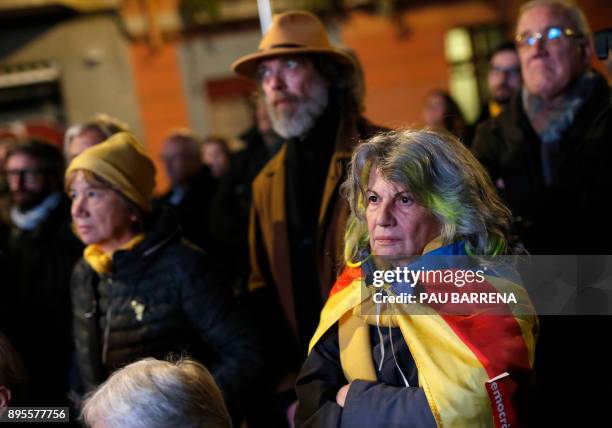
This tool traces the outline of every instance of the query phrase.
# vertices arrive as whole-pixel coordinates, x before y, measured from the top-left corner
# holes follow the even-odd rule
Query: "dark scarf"
[[[544,181],[547,186],[552,185],[555,179],[554,173],[556,160],[560,151],[560,142],[564,133],[572,124],[578,112],[591,94],[596,82],[594,72],[587,71],[571,85],[568,91],[560,97],[551,102],[529,93],[523,88],[522,98],[525,111],[531,124],[541,140],[540,148],[542,172]]]
[[[317,249],[316,245],[319,213],[330,161],[334,151],[340,116],[339,109],[331,96],[330,103],[309,133],[305,138],[292,138],[287,141],[287,152],[285,161],[286,179],[286,201],[291,267],[295,303],[301,345],[305,354],[307,344],[318,323],[318,315],[323,303],[321,298],[320,283],[317,264]]]

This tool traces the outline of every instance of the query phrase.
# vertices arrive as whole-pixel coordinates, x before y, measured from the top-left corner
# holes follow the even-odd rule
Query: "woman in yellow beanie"
[[[86,246],[83,259],[75,266],[72,279],[73,326],[78,368],[82,393],[90,391],[106,380],[112,372],[132,362],[146,357],[165,358],[169,353],[187,354],[207,365],[224,394],[230,412],[237,416],[237,397],[258,373],[261,365],[258,351],[248,324],[242,319],[230,297],[223,288],[214,284],[207,272],[207,262],[202,251],[183,240],[177,223],[170,211],[152,212],[150,200],[154,189],[155,167],[143,148],[130,133],[121,132],[98,145],[87,149],[73,160],[66,171],[66,188],[72,201],[71,212],[75,231]]]

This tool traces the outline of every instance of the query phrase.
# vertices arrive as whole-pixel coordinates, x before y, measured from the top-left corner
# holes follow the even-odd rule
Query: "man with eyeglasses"
[[[169,206],[175,213],[185,238],[194,244],[215,256],[208,231],[211,201],[218,185],[212,176],[209,168],[201,163],[200,149],[201,141],[199,137],[188,129],[180,129],[172,132],[165,138],[161,156],[170,184],[168,191],[154,200],[154,204]]]
[[[520,10],[516,38],[524,84],[522,91],[512,99],[508,108],[498,117],[478,127],[473,149],[478,159],[486,166],[512,211],[518,236],[531,254],[555,254],[584,255],[612,253],[612,230],[609,225],[609,202],[612,186],[610,167],[612,159],[612,121],[611,92],[606,80],[590,67],[593,51],[588,23],[578,7],[564,0],[527,2]],[[539,418],[533,426],[573,425],[578,426],[603,426],[602,417],[609,407],[608,396],[594,393],[602,385],[609,385],[611,380],[607,370],[612,354],[600,346],[602,338],[611,335],[612,318],[603,316],[540,316],[541,332],[535,364],[539,387]],[[573,259],[575,276],[566,279],[573,286],[580,286],[566,300],[560,312],[600,314],[609,312],[610,299],[589,286],[596,279],[606,282],[600,270],[586,269],[577,262],[597,259],[587,256]],[[559,300],[564,293],[557,288],[551,290],[550,298]],[[556,258],[554,262],[561,270],[571,267]],[[589,302],[588,295],[597,297]]]
[[[516,47],[513,42],[508,41],[500,44],[489,56],[489,71],[487,77],[487,81],[489,93],[489,102],[484,107],[476,123],[480,123],[492,117],[498,116],[510,101],[512,96],[521,88],[522,82],[520,63]]]
[[[268,361],[267,381],[278,395],[278,407],[283,408],[296,399],[294,388],[295,379],[307,352],[308,343],[318,324],[320,310],[335,280],[336,270],[342,263],[342,237],[349,211],[348,205],[339,194],[354,143],[378,130],[360,117],[361,104],[356,94],[355,63],[349,54],[331,45],[324,26],[318,17],[309,12],[290,11],[275,16],[270,28],[261,41],[258,51],[237,60],[232,66],[235,72],[256,82],[265,100],[274,131],[283,138],[285,144],[254,179],[249,235],[251,267],[249,298],[254,302],[255,312],[263,331]],[[285,426],[288,418],[281,416],[279,420],[266,419],[261,426]],[[272,407],[267,402],[260,410],[267,411]]]
[[[601,239],[602,210],[610,188],[606,185],[610,149],[612,113],[610,105],[610,89],[605,79],[589,67],[593,52],[588,24],[579,8],[564,1],[531,1],[522,7],[516,31],[516,38],[524,84],[522,91],[512,99],[507,109],[498,117],[482,124],[477,130],[473,150],[481,162],[486,166],[512,211],[516,222],[516,231],[525,246],[531,253],[546,254],[588,254],[609,252],[610,243]]]
[[[68,367],[71,349],[69,283],[73,266],[82,254],[82,245],[71,230],[69,204],[62,191],[63,157],[59,149],[47,143],[32,140],[19,143],[10,148],[6,159],[5,172],[11,197],[10,222],[7,242],[3,243],[7,268],[0,281],[0,298],[8,302],[9,315],[4,318],[8,323],[0,328],[5,330],[22,357],[30,378],[30,394],[28,405],[37,406],[68,406],[66,395],[68,376]]]

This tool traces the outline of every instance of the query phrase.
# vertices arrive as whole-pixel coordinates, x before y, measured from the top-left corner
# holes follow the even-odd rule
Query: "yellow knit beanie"
[[[140,144],[133,135],[127,132],[119,132],[100,144],[92,146],[73,159],[66,171],[66,178],[75,170],[88,170],[111,184],[126,197],[147,212],[151,211],[151,200],[155,184],[155,166]]]

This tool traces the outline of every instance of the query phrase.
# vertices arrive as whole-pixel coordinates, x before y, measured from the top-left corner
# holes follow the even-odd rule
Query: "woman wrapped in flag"
[[[517,425],[516,385],[521,390],[532,370],[539,321],[532,311],[518,311],[508,303],[496,304],[496,314],[486,310],[451,315],[435,305],[418,305],[420,312],[381,312],[377,303],[375,312],[364,309],[372,286],[367,284],[382,260],[410,257],[483,255],[494,256],[513,253],[509,240],[510,213],[498,197],[487,173],[464,145],[451,135],[429,130],[382,133],[359,145],[354,152],[343,191],[352,208],[345,236],[345,266],[322,311],[319,326],[310,344],[309,354],[296,383],[298,399],[296,427],[477,427]],[[512,282],[498,276],[487,275],[481,289],[497,290]]]

